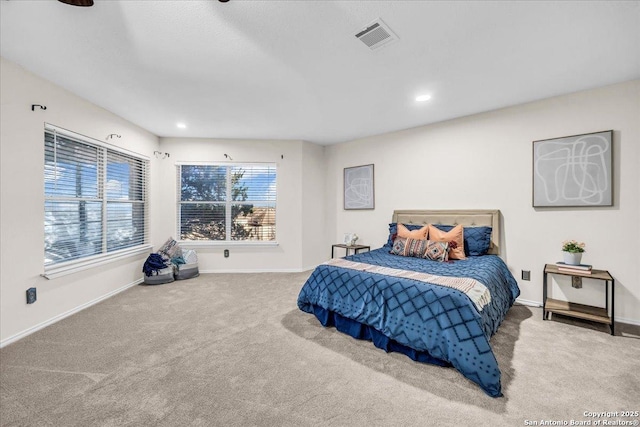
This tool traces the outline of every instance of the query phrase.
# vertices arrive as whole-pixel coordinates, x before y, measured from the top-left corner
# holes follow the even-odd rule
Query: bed
[[[394,211],[390,232],[390,238],[382,248],[329,261],[317,267],[301,289],[297,303],[301,310],[315,315],[322,325],[336,329],[353,337],[372,341],[375,346],[389,352],[400,352],[417,361],[455,368],[493,397],[502,396],[499,367],[489,341],[495,333],[519,294],[517,283],[500,257],[500,212],[496,210],[428,211]],[[416,229],[426,224],[454,226],[460,224],[470,237],[476,230],[489,230],[490,241],[486,242],[486,254],[453,261],[439,262],[421,258],[394,255],[390,253],[393,243],[391,235],[397,223]]]

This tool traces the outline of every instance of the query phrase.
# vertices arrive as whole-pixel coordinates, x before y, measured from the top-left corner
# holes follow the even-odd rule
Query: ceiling
[[[640,1],[507,2],[503,1],[242,1],[174,1],[96,0],[92,8],[73,7],[56,1],[1,0],[0,55],[161,137],[184,137],[306,140],[324,145],[427,124],[609,84],[640,78]],[[379,17],[397,34],[399,41],[372,51],[354,35]],[[432,100],[418,104],[414,98],[422,94],[430,94]],[[177,128],[178,121],[186,124],[186,129]]]

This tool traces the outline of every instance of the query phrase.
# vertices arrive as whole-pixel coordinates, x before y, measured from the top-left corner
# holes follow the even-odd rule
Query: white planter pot
[[[579,265],[581,262],[581,260],[583,253],[579,253],[563,252],[564,263],[570,265]]]

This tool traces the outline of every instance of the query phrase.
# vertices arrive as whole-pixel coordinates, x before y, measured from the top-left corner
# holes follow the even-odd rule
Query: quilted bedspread
[[[520,292],[515,280],[504,263],[497,255],[487,255],[444,263],[417,258],[390,255],[385,247],[369,252],[348,256],[347,260],[396,269],[415,271],[438,276],[471,278],[481,282],[489,289],[491,296],[490,302],[479,310],[466,294],[457,289],[402,277],[397,277],[324,264],[317,267],[302,288],[298,298],[298,307],[305,312],[317,314],[319,308],[367,326],[396,342],[411,349],[415,349],[454,367],[466,377],[480,385],[490,396],[501,396],[500,373],[495,356],[488,341],[496,331]]]

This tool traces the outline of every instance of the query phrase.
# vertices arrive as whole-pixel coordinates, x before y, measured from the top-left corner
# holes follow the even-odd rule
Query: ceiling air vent
[[[392,42],[397,41],[398,37],[390,29],[381,19],[377,19],[358,32],[355,36],[372,50],[377,49]]]

